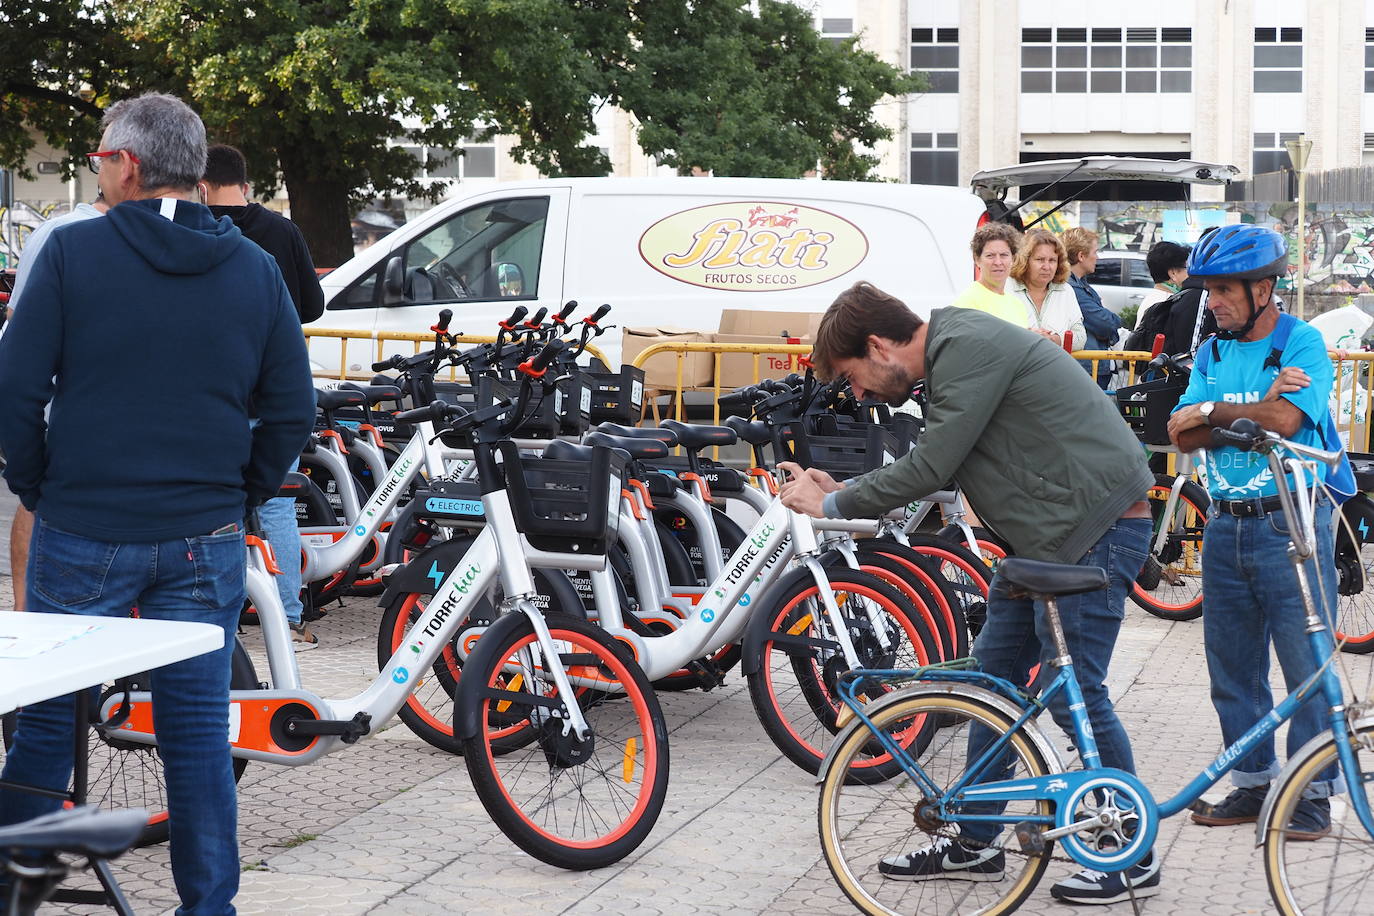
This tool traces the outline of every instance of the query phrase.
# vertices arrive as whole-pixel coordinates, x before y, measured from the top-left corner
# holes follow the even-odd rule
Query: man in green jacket
[[[1145,559],[1152,527],[1146,493],[1152,482],[1144,454],[1115,407],[1069,355],[1048,340],[982,312],[955,308],[937,309],[925,323],[898,300],[862,281],[840,295],[827,311],[817,331],[812,360],[821,378],[847,377],[856,397],[903,405],[919,380],[927,384],[926,428],[917,446],[895,463],[841,485],[823,472],[782,464],[792,478],[781,489],[785,506],[816,517],[872,517],[958,482],[985,523],[1008,541],[1018,557],[1106,568],[1109,589],[1059,599],[1058,606],[1103,765],[1134,773],[1131,745],[1113,707],[1104,682],[1130,588]],[[972,650],[986,672],[1024,684],[1032,667],[1055,654],[1044,618],[1030,600],[1013,598],[1005,582],[993,577],[987,620]],[[965,825],[958,839],[940,837],[926,847],[884,859],[878,868],[887,877],[899,880],[999,880],[1005,869],[995,824],[978,836],[978,827]],[[1062,901],[1102,904],[1158,893],[1160,860],[1152,855],[1125,875],[1086,870],[1053,886],[1052,894]],[[970,733],[969,760],[979,757],[993,736],[985,728]],[[1072,727],[1061,696],[1050,708],[1054,719],[1072,736]]]

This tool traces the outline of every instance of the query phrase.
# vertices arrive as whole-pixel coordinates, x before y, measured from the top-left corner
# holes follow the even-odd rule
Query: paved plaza
[[[395,722],[377,736],[301,770],[250,764],[240,785],[240,840],[244,873],[237,905],[241,914],[582,914],[809,914],[854,912],[832,882],[819,850],[813,779],[779,755],[757,724],[743,680],[734,674],[720,690],[661,695],[671,732],[671,776],[667,803],[653,832],[637,852],[614,867],[583,873],[560,872],[519,852],[491,823],[470,787],[463,761],[430,748]],[[1130,606],[1112,671],[1112,692],[1133,739],[1141,777],[1163,798],[1177,790],[1219,751],[1219,734],[1208,699],[1200,621],[1169,624]],[[1202,828],[1179,816],[1163,824],[1158,847],[1164,858],[1162,893],[1141,903],[1142,913],[1223,916],[1273,912],[1252,827]],[[315,625],[322,645],[299,656],[306,686],[327,696],[348,696],[360,690],[376,672],[376,630],[380,612],[372,599],[353,599]],[[138,913],[170,913],[176,903],[164,848],[132,851],[114,866]],[[1082,908],[1055,904],[1047,887],[1073,867],[1056,862],[1022,911],[1037,914],[1082,913]],[[1357,684],[1366,693],[1371,682],[1371,661],[1345,656]],[[261,675],[266,669],[259,632],[248,628],[243,636]],[[97,912],[94,908],[50,907],[46,912]],[[2,581],[0,606],[8,606],[8,581]],[[1104,911],[1130,913],[1129,902]]]

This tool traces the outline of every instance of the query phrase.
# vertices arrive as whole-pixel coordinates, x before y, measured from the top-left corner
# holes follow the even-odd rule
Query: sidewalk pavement
[[[240,786],[240,839],[243,867],[239,914],[584,914],[810,914],[855,912],[833,883],[819,851],[814,780],[778,754],[757,724],[743,679],[734,673],[722,689],[660,696],[671,730],[671,779],[664,811],[644,846],[616,866],[591,872],[564,872],[535,861],[510,844],[492,824],[472,791],[462,759],[434,750],[396,721],[379,734],[301,770],[250,763]],[[1177,791],[1220,750],[1219,734],[1208,696],[1200,621],[1169,624],[1130,606],[1112,669],[1111,688],[1134,744],[1140,774],[1161,799]],[[1273,911],[1252,826],[1207,829],[1188,822],[1185,813],[1162,824],[1157,848],[1163,857],[1163,891],[1140,906],[1149,916],[1239,916]],[[376,671],[376,627],[381,613],[372,599],[353,599],[314,625],[320,648],[299,655],[306,687],[328,696],[348,696],[362,689]],[[176,904],[164,847],[130,852],[114,866],[137,912],[171,912]],[[1022,911],[1053,916],[1083,911],[1051,900],[1048,886],[1076,869],[1056,861]],[[1358,691],[1368,693],[1374,666],[1367,657],[1346,656]],[[259,631],[252,627],[243,634],[261,676],[267,671]],[[1215,799],[1230,789],[1222,785],[1208,794]],[[1130,913],[1128,902],[1105,912]],[[1374,899],[1362,912],[1374,914]]]

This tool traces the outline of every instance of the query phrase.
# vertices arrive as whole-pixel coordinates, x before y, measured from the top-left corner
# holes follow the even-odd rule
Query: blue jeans
[[[231,657],[239,614],[245,597],[245,548],[243,531],[149,543],[114,543],[94,540],[53,528],[38,518],[35,525],[28,566],[27,599],[29,611],[94,616],[126,616],[134,605],[142,618],[213,623],[225,631],[225,645],[220,649],[151,672],[154,719],[166,781],[173,878],[182,902],[178,916],[232,916],[240,872],[236,827],[236,790],[228,744],[228,698]],[[65,792],[73,767],[74,694],[23,708],[19,713],[15,743],[5,762],[3,780]],[[55,810],[61,802],[6,790],[0,793],[0,824],[17,823]]]
[[[295,625],[301,623],[303,607],[300,596],[302,586],[301,565],[301,541],[295,511],[295,499],[287,497],[277,497],[266,501],[258,511],[263,531],[271,547],[281,573],[273,577],[288,620]]]
[[[1211,684],[1211,699],[1219,719],[1224,742],[1228,747],[1274,708],[1269,681],[1271,641],[1290,692],[1317,668],[1305,629],[1305,615],[1297,577],[1286,554],[1289,537],[1283,513],[1240,519],[1213,509],[1205,526],[1202,557],[1204,639]],[[1333,612],[1337,601],[1330,506],[1322,506],[1316,513],[1317,548],[1305,571],[1320,613],[1323,601]],[[1272,733],[1237,762],[1231,773],[1234,785],[1244,788],[1267,785],[1280,771]],[[1288,725],[1287,748],[1289,756],[1327,728],[1328,709],[1319,690],[1301,706]],[[1343,791],[1343,785],[1333,783],[1335,769],[1311,784],[1311,795],[1324,795]]]
[[[1117,717],[1104,682],[1124,615],[1125,601],[1146,558],[1152,527],[1150,519],[1119,519],[1076,564],[1104,568],[1108,575],[1108,589],[1058,598],[1057,604],[1067,643],[1103,766],[1136,772],[1129,738]],[[1006,581],[994,575],[989,597],[987,621],[971,650],[985,672],[1024,685],[1034,664],[1044,665],[1057,654],[1043,609],[1029,599],[1011,598]],[[969,733],[967,761],[975,761],[997,736],[983,726],[973,726]],[[1052,718],[1072,739],[1076,736],[1062,691],[1049,705]],[[1001,829],[996,825],[964,825],[962,835],[976,842],[991,842]],[[981,781],[990,782],[1010,777],[1010,754],[998,766],[995,762],[985,770]]]

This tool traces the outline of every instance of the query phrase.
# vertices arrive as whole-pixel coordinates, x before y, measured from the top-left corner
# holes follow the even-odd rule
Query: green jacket
[[[1045,338],[980,311],[951,307],[933,311],[925,345],[927,398],[926,429],[912,451],[891,465],[850,481],[836,496],[835,506],[844,517],[872,517],[920,498],[956,480],[984,522],[1007,540],[1018,556],[1064,563],[1078,562],[1131,504],[1143,499],[1153,480],[1143,451],[1112,402],[1068,354]]]

